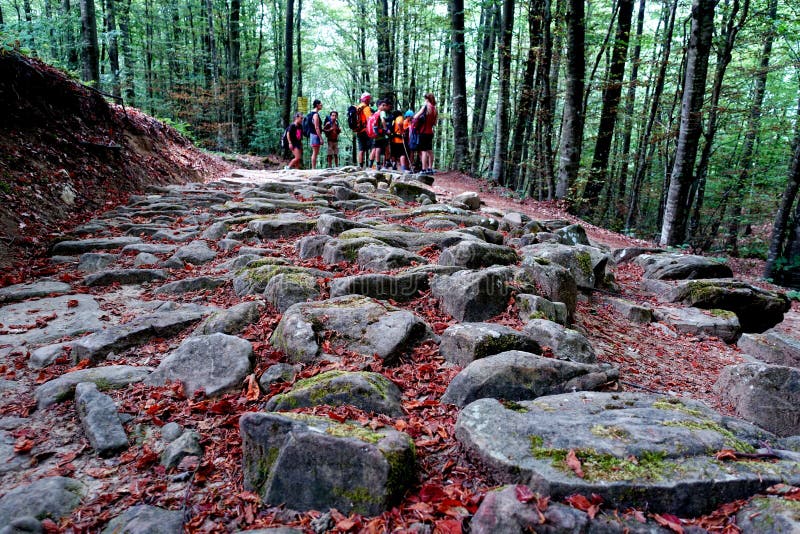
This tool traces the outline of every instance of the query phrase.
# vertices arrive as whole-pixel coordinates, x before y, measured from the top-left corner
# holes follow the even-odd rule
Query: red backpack
[[[376,112],[371,115],[367,121],[366,132],[368,137],[373,139],[386,134],[386,130],[384,126],[382,121],[380,121],[380,112]]]

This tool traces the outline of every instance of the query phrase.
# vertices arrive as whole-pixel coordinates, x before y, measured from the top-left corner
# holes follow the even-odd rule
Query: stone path
[[[750,497],[777,483],[800,485],[800,390],[795,350],[800,343],[790,336],[762,332],[780,322],[789,305],[786,297],[728,279],[730,271],[710,260],[643,249],[613,250],[590,241],[582,227],[561,219],[537,220],[515,211],[480,210],[479,194],[463,194],[437,205],[437,193],[414,177],[346,168],[334,171],[278,172],[237,171],[228,181],[153,189],[79,227],[52,248],[55,277],[0,289],[0,522],[18,530],[41,528],[42,519],[95,531],[177,532],[220,525],[231,531],[272,523],[311,527],[303,517],[277,508],[378,516],[398,505],[402,514],[418,513],[421,532],[452,515],[487,533],[512,507],[519,521],[508,532],[531,528],[630,528],[628,520],[553,504],[545,514],[532,514],[530,499],[505,500],[507,493],[492,494],[478,510],[473,499],[454,514],[417,502],[436,459],[454,455],[466,467],[449,478],[477,473],[476,492],[490,482],[519,484],[557,500],[575,494],[598,495],[607,510],[630,507],[688,517],[706,514],[722,503]],[[621,375],[594,346],[576,311],[591,296],[633,322],[735,342],[744,328],[750,363],[727,370],[717,390],[744,419],[725,417],[690,399],[619,392]],[[656,306],[601,296],[618,292],[612,269],[629,260],[641,265]],[[457,424],[420,432],[419,408],[457,416]],[[400,378],[404,372],[437,374],[429,390]],[[332,515],[315,519],[320,531],[333,525]],[[772,505],[779,521],[790,521],[781,505]]]

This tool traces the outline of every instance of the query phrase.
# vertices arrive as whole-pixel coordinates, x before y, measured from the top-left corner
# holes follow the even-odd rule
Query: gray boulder
[[[535,319],[546,319],[562,325],[567,325],[569,316],[567,308],[565,304],[561,302],[553,302],[541,296],[521,293],[515,296],[515,302],[520,320],[526,322]]]
[[[72,344],[69,342],[63,342],[40,347],[32,352],[28,361],[28,367],[35,369],[43,368],[51,364],[59,357],[65,353],[65,349],[71,348]]]
[[[800,532],[800,516],[797,501],[793,501],[776,496],[758,496],[753,499],[736,513],[736,523],[742,534],[795,534]]]
[[[184,513],[180,510],[172,511],[149,505],[136,505],[125,510],[122,514],[111,520],[101,534],[181,534],[183,530],[183,521]]]
[[[284,313],[270,340],[274,346],[284,351],[292,362],[314,362],[320,355],[322,342],[328,332],[336,333],[331,343],[361,354],[376,355],[390,363],[405,351],[411,350],[415,344],[429,336],[431,331],[423,321],[412,313],[366,297],[350,295],[317,302],[295,304]]]
[[[355,228],[369,228],[370,225],[347,219],[343,217],[339,217],[329,214],[322,214],[317,221],[316,227],[319,234],[323,235],[336,236],[345,231]]]
[[[62,255],[67,256],[80,254],[97,250],[107,250],[120,248],[128,245],[140,243],[142,239],[138,237],[115,237],[111,238],[101,238],[67,241],[62,241],[55,244],[51,251],[51,255],[56,256]]]
[[[424,257],[413,253],[401,248],[382,245],[370,244],[359,249],[357,253],[357,263],[360,268],[375,271],[384,271],[417,264],[427,264],[428,260]]]
[[[643,277],[661,280],[682,280],[716,278],[729,278],[733,276],[732,272],[729,266],[714,260],[700,256],[679,254],[663,253],[659,254],[640,254],[633,261],[644,269]]]
[[[372,245],[381,245],[382,241],[368,237],[363,238],[339,239],[334,239],[326,242],[323,248],[322,255],[323,262],[329,265],[333,265],[342,262],[356,262],[360,249]]]
[[[30,299],[56,295],[66,293],[71,291],[71,286],[67,283],[45,280],[31,283],[12,285],[0,288],[0,303],[6,303],[17,302]]]
[[[244,488],[259,494],[267,505],[285,504],[288,508],[302,511],[311,509],[324,510],[335,508],[346,514],[377,515],[389,508],[415,480],[415,458],[413,442],[409,436],[391,429],[383,429],[374,432],[357,424],[337,423],[330,419],[289,413],[246,413],[240,417],[240,429],[242,437]]]
[[[217,241],[224,237],[230,229],[230,225],[228,221],[217,221],[208,226],[202,233],[200,237],[207,240]]]
[[[207,315],[210,310],[194,305],[176,305],[171,303],[161,307],[155,313],[139,317],[123,324],[111,326],[103,330],[81,338],[73,342],[72,353],[73,360],[77,362],[83,359],[89,359],[95,362],[103,361],[111,351],[117,352],[146,342],[154,337],[167,337],[171,336]]]
[[[0,529],[0,534],[42,534],[44,531],[42,523],[40,520],[32,516],[23,516],[13,520],[7,525],[1,528]]]
[[[399,417],[403,415],[401,404],[401,391],[395,384],[381,374],[369,372],[351,372],[334,370],[325,372],[310,378],[297,381],[289,391],[273,396],[265,406],[265,410],[274,411],[292,410],[296,408],[323,405],[337,406],[344,405],[351,405],[367,412],[382,413],[392,417]]]
[[[295,245],[298,254],[301,259],[308,259],[320,256],[322,255],[325,244],[334,238],[327,235],[310,235],[299,239]]]
[[[417,202],[420,196],[427,197],[434,203],[436,202],[436,194],[421,183],[410,181],[400,181],[394,180],[389,187],[389,192],[399,197],[407,202]]]
[[[440,305],[443,310],[459,321],[482,321],[490,318],[504,311],[508,303],[511,291],[507,284],[511,276],[510,269],[502,267],[492,267],[476,271],[472,270],[464,270],[448,275],[435,276],[431,282],[431,293],[440,300]]]
[[[752,452],[760,440],[769,439],[771,435],[743,421],[720,416],[701,403],[668,397],[628,393],[577,392],[543,397],[506,406],[494,399],[480,399],[466,406],[459,414],[455,434],[469,456],[480,462],[497,481],[507,483],[525,483],[534,490],[555,500],[575,493],[600,495],[608,507],[634,507],[692,517],[712,511],[721,503],[748,497],[777,482],[792,483],[800,478],[800,468],[795,461],[777,460],[765,470],[762,462],[719,462],[713,454],[723,448]],[[580,473],[568,464],[569,450],[574,453]]]
[[[203,390],[208,397],[241,387],[244,380],[251,371],[253,350],[250,342],[241,338],[224,334],[217,333],[205,336],[188,337],[178,348],[163,359],[158,367],[147,379],[149,385],[162,385],[169,380],[175,380],[183,383],[186,394],[191,397],[197,390]]]
[[[553,233],[559,236],[561,242],[566,245],[582,245],[591,246],[584,228],[579,224],[574,224],[555,230]]]
[[[663,249],[637,247],[629,247],[625,248],[615,249],[611,251],[611,258],[615,264],[620,265],[632,261],[643,254],[657,254],[667,252]]]
[[[142,252],[136,255],[133,262],[133,267],[139,268],[145,266],[155,266],[159,264],[160,260],[157,256],[149,253]]]
[[[536,263],[536,259],[543,258],[566,268],[572,274],[578,287],[590,289],[600,286],[605,280],[606,267],[609,257],[603,252],[593,247],[582,245],[566,245],[543,243],[523,247],[521,251],[524,257],[522,265],[531,265]]]
[[[589,364],[595,363],[597,359],[592,345],[584,335],[574,330],[565,327],[557,323],[544,319],[532,319],[523,328],[523,332],[538,343],[540,347],[549,347],[557,359]]]
[[[653,311],[655,320],[673,326],[677,331],[697,336],[702,339],[707,339],[711,337],[716,337],[727,343],[734,343],[742,332],[739,321],[735,313],[724,310],[712,310],[702,311],[696,308],[657,308]]]
[[[741,281],[713,279],[692,280],[679,283],[666,296],[667,302],[678,302],[698,308],[707,309],[720,309],[734,312],[737,316],[743,331],[760,333],[781,322],[785,313],[790,309],[791,303],[784,293],[769,291],[751,285]]]
[[[469,191],[456,195],[451,201],[466,206],[466,209],[477,211],[480,207],[481,201],[478,193]]]
[[[332,279],[330,283],[330,297],[337,297],[352,294],[364,295],[381,300],[407,301],[416,297],[420,291],[426,291],[429,287],[429,277],[427,272],[407,272],[395,275],[379,274],[366,274]]]
[[[569,320],[573,318],[577,304],[577,285],[575,279],[567,269],[546,259],[528,256],[523,258],[521,278],[535,287],[537,293],[553,302],[563,302],[567,308]]]
[[[494,265],[510,265],[519,262],[519,257],[513,248],[500,245],[496,245],[479,241],[462,241],[444,250],[440,255],[439,260],[439,264],[444,265],[452,265],[464,267],[470,269],[477,269]]]
[[[442,333],[440,347],[440,355],[448,361],[461,366],[466,366],[479,359],[506,351],[513,351],[540,352],[539,344],[526,335],[505,326],[489,323],[469,322],[450,326]]]
[[[79,260],[78,269],[85,272],[94,272],[104,270],[110,265],[116,262],[120,258],[120,254],[100,253],[86,253],[81,255]]]
[[[210,248],[205,240],[194,240],[188,244],[177,249],[171,259],[195,265],[199,265],[210,262],[216,258],[217,253]]]
[[[233,281],[233,288],[235,293],[239,296],[250,294],[262,294],[271,280],[275,277],[282,274],[295,275],[309,275],[315,277],[324,277],[330,275],[327,272],[315,269],[286,265],[270,263],[262,265],[258,259],[256,262],[252,262],[243,269],[239,271]]]
[[[92,382],[84,382],[77,385],[75,391],[75,407],[86,435],[93,449],[101,456],[111,456],[127,448],[129,444],[125,431],[120,420],[116,405],[109,396],[99,392],[97,385]]]
[[[248,223],[248,228],[254,232],[260,237],[266,239],[272,239],[282,237],[291,237],[303,234],[312,230],[316,227],[317,220],[295,213],[283,213],[254,220]]]
[[[737,415],[781,437],[800,435],[800,369],[766,364],[747,363],[724,368],[715,386],[715,390],[725,402],[732,405]]]
[[[131,285],[157,281],[162,281],[168,278],[166,271],[159,269],[118,269],[98,272],[84,277],[83,284],[90,287],[105,286],[117,283],[123,285]]]
[[[301,365],[297,364],[277,363],[267,368],[258,379],[261,389],[266,392],[269,392],[272,384],[279,382],[285,382],[289,383],[294,382],[297,374],[301,370]]]
[[[599,365],[590,365],[548,358],[526,352],[514,350],[500,353],[473,361],[452,380],[442,398],[442,402],[464,406],[480,398],[492,398],[510,401],[530,400],[543,396],[575,391],[594,390],[614,382],[618,379],[619,371],[607,364]]]
[[[189,430],[184,430],[181,435],[169,443],[160,456],[160,464],[168,469],[177,467],[184,458],[191,456],[202,457],[203,453],[203,449],[200,443],[200,436],[197,432]]]
[[[765,363],[800,368],[800,340],[779,332],[768,332],[764,334],[743,334],[737,343],[741,351]]]
[[[267,284],[264,293],[265,299],[282,313],[295,304],[315,300],[320,297],[321,291],[317,282],[317,277],[307,272],[294,272],[290,273],[282,273],[272,277]]]
[[[100,390],[111,389],[124,387],[131,384],[143,381],[154,369],[150,367],[136,367],[124,365],[83,369],[64,374],[37,387],[34,393],[38,409],[43,409],[53,404],[73,398],[76,386],[83,382],[94,382]]]
[[[207,335],[218,333],[233,335],[240,332],[249,325],[258,322],[264,307],[263,301],[248,301],[233,306],[227,309],[212,313],[198,328],[198,334]]]
[[[168,294],[180,294],[194,291],[209,290],[219,287],[225,284],[227,280],[223,278],[217,278],[206,276],[199,276],[201,277],[188,278],[167,283],[154,290],[153,294],[157,295]]]
[[[57,476],[42,478],[30,484],[18,487],[7,492],[0,500],[0,525],[7,525],[15,519],[30,516],[40,519],[50,518],[56,521],[70,514],[80,503],[87,492],[87,487],[80,481],[70,478]]]
[[[78,294],[11,303],[0,308],[0,320],[5,326],[5,333],[0,333],[0,346],[4,345],[17,347],[27,345],[38,345],[53,342],[62,338],[78,336],[87,332],[95,332],[102,329],[105,323],[98,318],[105,313],[100,308],[99,303],[90,295]],[[12,325],[25,325],[24,328],[6,328]]]
[[[473,235],[458,231],[428,232],[406,230],[402,231],[382,228],[373,228],[371,229],[359,229],[349,230],[339,235],[339,240],[351,240],[368,238],[377,240],[394,247],[405,248],[409,250],[419,250],[429,246],[434,246],[443,249],[465,240],[479,240]]]
[[[653,311],[652,307],[639,305],[630,301],[618,298],[608,297],[605,302],[610,305],[613,310],[620,314],[627,320],[636,323],[647,324],[653,321]]]

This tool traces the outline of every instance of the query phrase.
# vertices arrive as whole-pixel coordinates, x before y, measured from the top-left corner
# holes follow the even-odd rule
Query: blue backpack
[[[304,118],[302,124],[302,132],[304,137],[308,138],[312,133],[316,133],[313,121],[314,115],[318,113],[316,111],[312,111],[307,114]]]

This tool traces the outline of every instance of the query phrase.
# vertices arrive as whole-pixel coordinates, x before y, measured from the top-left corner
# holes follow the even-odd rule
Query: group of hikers
[[[433,174],[433,135],[438,116],[435,97],[431,92],[424,95],[425,102],[418,111],[392,111],[393,103],[386,99],[378,100],[375,109],[371,108],[372,96],[366,92],[361,95],[358,104],[349,107],[347,111],[347,126],[357,138],[357,162],[359,167],[397,170],[410,173],[416,169],[423,174]],[[299,112],[294,115],[293,121],[284,131],[280,144],[294,156],[285,168],[301,169],[302,165],[303,137],[307,137],[312,150],[311,159],[311,169],[317,168],[320,150],[325,139],[327,144],[326,167],[340,166],[338,141],[342,131],[339,121],[339,113],[333,109],[323,120],[321,113],[324,104],[317,98],[312,104],[312,109],[306,116]]]

